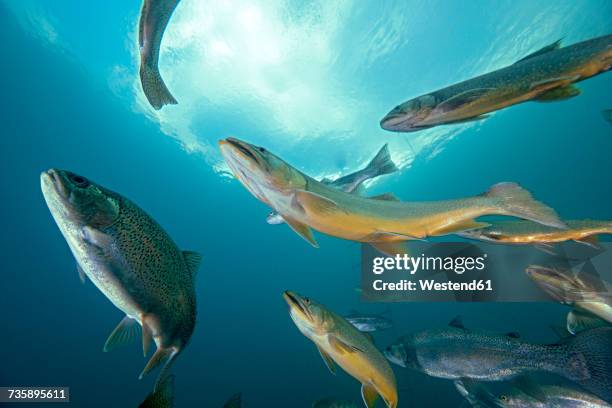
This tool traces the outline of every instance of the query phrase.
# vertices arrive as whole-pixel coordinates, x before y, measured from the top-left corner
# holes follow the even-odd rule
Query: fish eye
[[[500,395],[499,399],[502,401],[507,401],[508,399],[509,398],[505,395]]]
[[[81,176],[73,174],[69,176],[70,181],[76,185],[78,187],[84,188],[88,186],[89,185],[89,181],[85,178]]]
[[[266,149],[262,147],[260,147],[258,148],[259,152],[264,153],[265,153]]]
[[[304,300],[306,304],[310,304],[310,299],[308,297],[304,297]]]

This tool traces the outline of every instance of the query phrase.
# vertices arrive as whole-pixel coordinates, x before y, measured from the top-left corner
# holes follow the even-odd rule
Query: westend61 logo
[[[397,254],[393,257],[375,257],[372,261],[372,272],[377,275],[383,274],[384,272],[389,270],[404,271],[413,275],[420,271],[442,271],[446,272],[451,271],[459,275],[469,271],[483,271],[486,267],[485,262],[487,257],[486,253],[481,256],[473,257],[474,256],[458,257],[425,256],[424,253],[417,257],[406,254],[401,255]]]

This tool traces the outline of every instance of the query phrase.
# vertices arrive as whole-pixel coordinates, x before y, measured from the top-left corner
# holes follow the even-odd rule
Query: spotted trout
[[[361,392],[364,403],[368,408],[373,408],[380,395],[388,408],[397,408],[398,399],[395,376],[389,364],[367,336],[360,332],[342,317],[309,298],[287,290],[283,296],[288,305],[291,318],[302,334],[314,343],[317,347],[321,356],[332,374],[336,373],[336,363],[362,384]]]
[[[156,388],[168,373],[170,366],[187,345],[194,330],[196,315],[195,276],[202,258],[197,253],[180,250],[171,238],[158,223],[131,201],[77,174],[63,170],[51,169],[41,174],[42,191],[50,212],[67,242],[77,262],[77,268],[82,279],[88,277],[101,292],[119,309],[126,315],[109,337],[104,346],[104,351],[109,351],[134,339],[141,330],[143,350],[146,356],[152,339],[158,348],[142,371],[140,378],[159,366],[163,366],[156,384]]]
[[[560,40],[526,56],[512,65],[409,100],[391,110],[380,122],[382,128],[389,131],[412,132],[440,125],[459,123],[487,118],[488,113],[527,101],[547,102],[564,100],[579,95],[580,91],[574,84],[609,70],[612,65],[612,35],[607,35],[560,48]]]
[[[377,198],[367,198],[334,189],[306,175],[265,149],[234,138],[219,141],[222,155],[234,175],[253,195],[276,211],[293,230],[312,245],[317,246],[311,228],[332,236],[360,242],[367,242],[386,253],[392,252],[392,246],[396,243],[410,240],[455,233],[484,227],[489,224],[476,221],[476,217],[495,214],[519,217],[555,227],[563,228],[564,224],[552,209],[533,199],[530,193],[515,183],[498,183],[482,195],[462,199],[427,202],[400,202],[388,193]]]
[[[164,32],[174,11],[180,0],[144,0],[142,6],[139,22],[139,33],[138,38],[140,50],[140,67],[139,71],[142,88],[147,99],[153,108],[157,110],[168,104],[177,104],[176,100],[170,92],[164,82],[158,68],[160,48]]]

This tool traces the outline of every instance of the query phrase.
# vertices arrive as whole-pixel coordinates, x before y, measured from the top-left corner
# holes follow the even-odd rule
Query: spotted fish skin
[[[189,252],[181,252],[171,238],[157,222],[131,201],[120,195],[71,172],[53,169],[41,174],[41,187],[48,206],[56,222],[69,245],[80,269],[115,306],[124,312],[127,316],[109,338],[110,343],[117,331],[121,331],[132,322],[142,325],[144,351],[146,355],[150,341],[154,339],[157,349],[141,376],[159,366],[164,365],[157,384],[164,379],[172,362],[188,343],[195,327],[196,315],[195,274],[200,260],[199,255]]]

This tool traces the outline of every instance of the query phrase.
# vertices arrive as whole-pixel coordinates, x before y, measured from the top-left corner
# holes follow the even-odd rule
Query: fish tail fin
[[[372,175],[372,178],[383,175],[393,173],[399,170],[398,168],[391,158],[388,148],[388,144],[385,144],[378,152],[374,158],[370,161],[365,170],[367,173]]]
[[[612,327],[602,327],[581,332],[567,340],[568,357],[565,366],[568,375],[566,376],[594,394],[607,401],[612,401],[612,352]]]
[[[141,379],[150,372],[157,368],[158,366],[162,365],[162,368],[157,378],[154,390],[158,389],[167,377],[172,364],[180,351],[175,347],[169,347],[167,348],[159,347],[148,362],[139,376],[139,379]]]
[[[175,375],[169,375],[161,382],[155,391],[148,395],[146,399],[139,405],[139,408],[169,408],[173,407],[174,393],[174,385]]]
[[[555,210],[540,202],[534,199],[532,195],[518,184],[510,182],[504,182],[493,185],[483,196],[493,200],[493,204],[500,210],[500,214],[512,216],[536,222],[545,225],[558,228],[567,228],[564,222],[560,220]]]
[[[171,104],[176,104],[178,103],[166,86],[157,67],[156,68],[152,68],[142,63],[140,70],[140,78],[143,91],[147,99],[153,108],[157,110],[161,109],[164,105]]]

